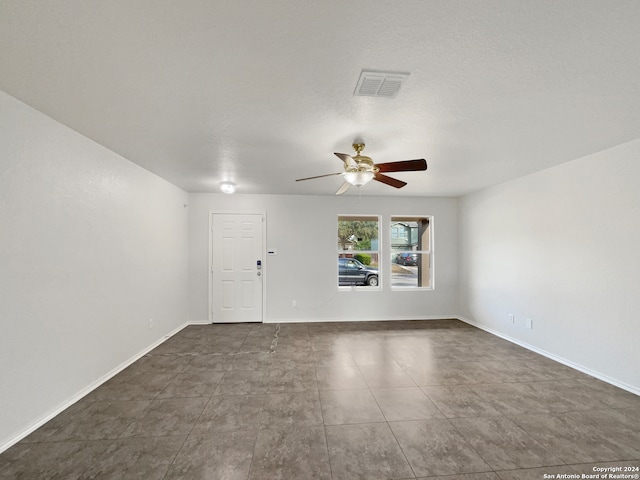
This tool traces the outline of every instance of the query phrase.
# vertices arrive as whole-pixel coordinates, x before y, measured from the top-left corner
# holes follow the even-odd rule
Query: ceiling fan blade
[[[411,160],[392,162],[376,164],[380,172],[390,172],[413,171],[422,171],[427,170],[427,164],[425,159],[417,159],[415,160]]]
[[[341,153],[337,153],[333,153],[344,162],[345,166],[354,165],[352,166],[357,166],[357,164],[353,158],[349,155]]]
[[[346,192],[349,188],[351,184],[345,181],[336,192],[335,195],[340,195]]]
[[[340,175],[344,172],[336,172],[338,173],[334,173],[316,176],[298,179],[295,180],[297,181],[302,181],[320,178],[331,176]]]
[[[394,187],[397,188],[401,188],[408,184],[407,183],[403,181],[378,173],[376,173],[373,179]]]

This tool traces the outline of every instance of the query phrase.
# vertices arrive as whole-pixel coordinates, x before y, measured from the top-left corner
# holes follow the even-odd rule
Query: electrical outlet
[[[525,324],[526,328],[531,329],[532,329],[532,319],[528,318],[529,319],[525,319]]]
[[[148,326],[149,329],[152,329],[153,327],[153,319],[149,319]]]
[[[292,307],[295,307],[293,308],[297,307],[297,302],[296,300],[292,300]]]
[[[511,324],[514,324],[515,320],[515,318],[514,314],[509,314],[508,318],[508,322]]]

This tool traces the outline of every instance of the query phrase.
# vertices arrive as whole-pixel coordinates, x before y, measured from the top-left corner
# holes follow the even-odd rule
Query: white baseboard
[[[413,316],[405,317],[383,318],[379,318],[345,319],[344,317],[336,318],[316,318],[294,319],[269,319],[264,321],[263,323],[269,324],[306,323],[314,323],[355,322],[378,322],[409,321],[430,320],[459,319],[459,315],[439,315],[435,316]]]
[[[46,415],[30,425],[25,429],[11,438],[0,446],[0,454],[39,428],[50,420],[106,382],[113,377],[171,337],[176,334],[191,323],[187,322],[136,354],[103,376],[68,399],[52,411]]]
[[[588,368],[534,346],[526,343],[480,324],[464,317],[456,316],[457,319],[517,345],[539,354],[550,359],[598,379],[636,395],[640,396],[640,389]]]

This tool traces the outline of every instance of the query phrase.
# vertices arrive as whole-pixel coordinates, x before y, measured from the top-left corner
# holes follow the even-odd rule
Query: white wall
[[[462,314],[480,325],[557,356],[640,393],[640,253],[640,139],[514,181],[461,198],[459,211],[460,265],[460,297]],[[508,313],[516,314],[516,325],[507,324]],[[532,318],[533,330],[524,328],[525,318]]]
[[[0,448],[56,410],[86,388],[187,321],[187,286],[188,233],[187,193],[5,94],[0,93]],[[154,319],[153,329],[147,328],[150,317]]]
[[[209,303],[208,291],[209,211],[267,213],[267,248],[278,250],[278,255],[264,257],[267,298],[265,322],[309,321],[411,319],[451,316],[457,314],[457,216],[457,200],[449,198],[412,198],[362,197],[359,205],[357,196],[226,195],[222,194],[189,194],[189,219],[190,258],[189,263],[190,319],[194,322],[207,322]],[[382,215],[382,226],[388,226],[390,215],[434,215],[435,270],[435,291],[389,291],[389,275],[383,278],[383,291],[339,292],[337,286],[337,218],[339,214],[367,214]],[[383,258],[390,258],[388,239],[383,251]],[[292,300],[296,300],[297,307],[292,307]]]

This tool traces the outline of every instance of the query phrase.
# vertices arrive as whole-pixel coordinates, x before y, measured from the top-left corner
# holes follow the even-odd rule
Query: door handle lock
[[[261,276],[261,272],[259,271],[257,271],[257,276]]]

